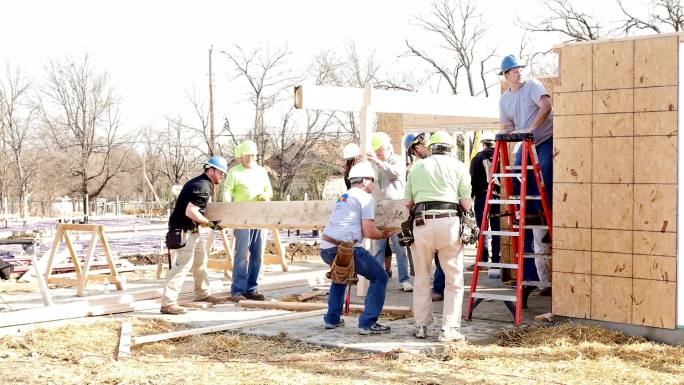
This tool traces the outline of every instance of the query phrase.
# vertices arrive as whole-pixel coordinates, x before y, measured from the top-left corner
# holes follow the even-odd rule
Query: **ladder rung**
[[[509,263],[504,263],[484,262],[478,262],[478,266],[483,267],[499,268],[516,269],[519,267],[517,264]]]
[[[531,281],[523,281],[523,285],[526,286],[535,286],[540,287],[540,286],[545,288],[548,287],[552,287],[552,283],[551,282]]]
[[[519,236],[519,232],[509,231],[497,231],[487,230],[482,232],[486,235],[511,236],[515,237],[518,236]]]
[[[520,200],[518,199],[491,199],[487,201],[489,202],[487,203],[494,204],[520,204]]]
[[[527,195],[526,198],[528,200],[541,200],[541,196],[537,195]],[[516,199],[520,199],[520,197],[518,196],[511,196],[508,198]]]
[[[524,228],[527,229],[543,229],[548,230],[550,226],[546,225],[525,225]],[[513,225],[512,228],[519,229],[519,226],[517,225]]]
[[[475,292],[477,293],[472,293],[472,297],[475,298],[489,299],[496,300],[513,302],[517,302],[517,299],[515,295],[505,295],[497,294],[483,293],[479,293]]]
[[[522,173],[495,173],[491,175],[493,176],[491,177],[511,177],[520,178],[522,177]]]
[[[524,254],[524,258],[538,258],[547,260],[552,259],[552,255],[546,254]]]
[[[505,169],[508,170],[521,170],[522,168],[521,164],[516,166],[506,166]],[[533,170],[535,166],[529,165],[527,167],[528,170]]]

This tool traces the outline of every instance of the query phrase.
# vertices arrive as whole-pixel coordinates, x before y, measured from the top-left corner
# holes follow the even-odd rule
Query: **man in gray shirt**
[[[503,133],[510,133],[516,132],[525,133],[530,133],[534,135],[538,159],[541,167],[543,180],[550,203],[552,205],[553,181],[553,168],[552,163],[553,141],[552,137],[553,125],[553,115],[550,97],[542,83],[535,79],[523,79],[522,68],[526,66],[513,55],[505,56],[502,62],[500,75],[504,75],[508,88],[502,95],[500,99],[500,119]],[[535,263],[540,281],[548,283],[550,279],[548,259],[535,258]],[[546,230],[534,230],[534,253],[547,254],[548,245],[542,241],[547,232]],[[529,201],[527,211],[531,214],[539,213],[542,209],[540,201]],[[527,191],[529,195],[539,195],[537,184],[528,177],[528,186]],[[516,154],[515,164],[520,166],[522,155],[522,146]]]

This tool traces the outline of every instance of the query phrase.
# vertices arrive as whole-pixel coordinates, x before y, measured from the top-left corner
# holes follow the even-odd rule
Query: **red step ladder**
[[[538,285],[542,283],[535,281],[523,281],[524,274],[524,258],[550,258],[550,255],[540,254],[525,254],[525,230],[539,228],[548,229],[549,236],[552,237],[552,219],[550,203],[542,177],[541,170],[535,147],[533,133],[518,133],[516,134],[497,134],[491,172],[481,226],[476,258],[466,316],[466,320],[471,320],[473,311],[483,300],[501,300],[513,314],[516,327],[522,323],[523,295],[523,286]],[[478,292],[479,271],[482,267],[516,269],[516,281],[515,294],[492,294],[488,292]],[[512,246],[514,257],[513,263],[482,262],[482,257],[485,244],[485,235],[512,237]],[[518,231],[489,231],[490,208],[492,204],[503,205],[508,205],[508,212],[499,214],[508,217],[509,229]],[[541,200],[545,225],[526,225],[527,200]],[[520,166],[510,166],[508,142],[522,142],[522,161]],[[537,196],[527,196],[528,173],[521,170],[532,170],[541,195]],[[507,196],[494,199],[494,186],[499,178]],[[513,178],[520,180],[520,196],[509,195],[513,192]],[[519,225],[515,223],[515,218],[519,218]]]

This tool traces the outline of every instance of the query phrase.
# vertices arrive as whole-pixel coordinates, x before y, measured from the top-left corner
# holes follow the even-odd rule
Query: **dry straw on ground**
[[[284,335],[274,338],[252,337],[233,332],[195,336],[134,347],[132,360],[124,362],[115,362],[120,321],[111,320],[88,325],[78,324],[51,330],[38,330],[21,337],[5,337],[0,340],[0,360],[4,369],[0,382],[10,384],[332,384],[453,384],[466,383],[489,384],[626,384],[681,383],[684,379],[684,349],[651,343],[594,327],[561,324],[548,328],[530,328],[501,334],[497,345],[451,345],[446,353],[435,355],[402,354],[398,356],[364,354],[326,349],[293,341]],[[150,319],[133,319],[134,335],[151,334],[174,330],[181,326]],[[382,336],[370,338],[381,342]]]

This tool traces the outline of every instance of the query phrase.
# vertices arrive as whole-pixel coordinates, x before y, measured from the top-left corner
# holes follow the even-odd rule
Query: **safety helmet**
[[[352,159],[360,155],[360,149],[358,145],[354,143],[349,143],[343,148],[342,155],[343,159],[347,160]]]
[[[495,142],[495,133],[491,131],[483,131],[481,137],[480,141],[483,142]]]
[[[240,147],[240,155],[257,155],[258,151],[256,143],[250,140],[246,140],[241,143]]]
[[[227,172],[227,161],[221,156],[213,156],[207,160],[204,164],[206,166],[214,168],[225,173]]]
[[[425,139],[425,133],[409,133],[404,140],[404,146],[407,152],[411,149],[412,146],[419,143]]]
[[[372,138],[372,143],[371,141],[373,151],[376,151],[382,147],[388,147],[391,143],[391,141],[390,136],[383,132],[374,132]]]
[[[375,178],[375,171],[372,166],[368,161],[363,161],[354,165],[350,170],[348,177],[349,180],[356,178]]]
[[[438,131],[431,135],[428,146],[430,147],[434,145],[441,145],[449,147],[453,146],[453,140],[451,136],[445,131]]]
[[[499,75],[502,75],[508,71],[514,68],[521,67],[525,67],[526,65],[521,62],[515,55],[509,55],[504,57],[501,63],[501,65]]]

